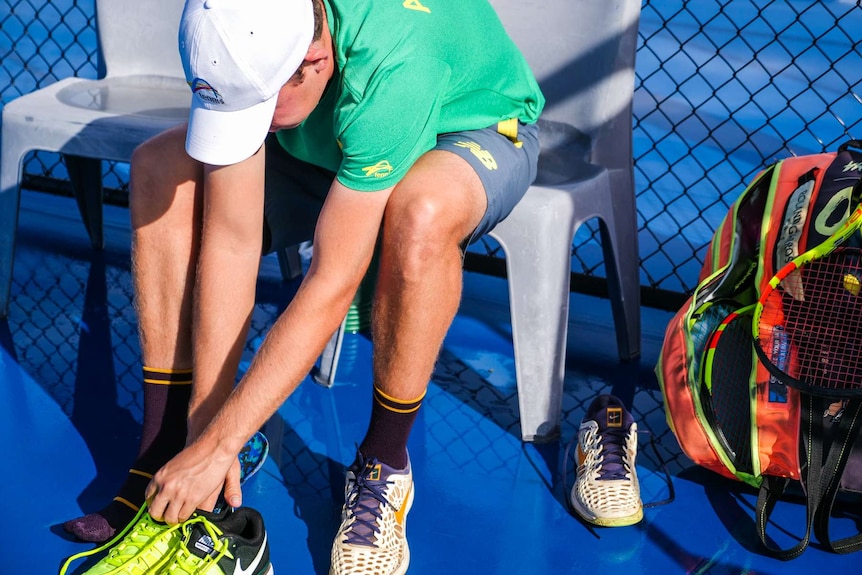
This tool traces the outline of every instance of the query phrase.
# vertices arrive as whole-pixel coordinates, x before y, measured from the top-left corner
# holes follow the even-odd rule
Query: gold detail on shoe
[[[133,510],[137,512],[140,508],[139,506],[135,505],[126,499],[119,496],[115,496],[114,500],[127,506]]]
[[[146,478],[151,479],[153,478],[153,474],[143,471],[135,469],[130,469],[129,472],[131,474],[138,475]]]
[[[407,506],[406,504],[409,500],[411,493],[413,489],[413,483],[411,482],[408,488],[407,492],[404,497],[400,508],[396,510],[394,514],[396,521],[400,527],[404,525],[407,512]]]

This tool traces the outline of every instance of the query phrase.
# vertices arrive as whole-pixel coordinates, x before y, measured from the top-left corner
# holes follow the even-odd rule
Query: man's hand
[[[237,455],[227,456],[210,449],[196,441],[171,460],[157,472],[148,486],[146,492],[150,515],[158,521],[175,524],[185,521],[199,508],[212,510],[224,485],[225,499],[231,507],[241,506],[241,494],[239,478],[240,469]]]

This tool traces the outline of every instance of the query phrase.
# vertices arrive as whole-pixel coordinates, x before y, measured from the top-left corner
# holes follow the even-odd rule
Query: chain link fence
[[[858,32],[862,19],[859,1],[766,1],[738,0],[686,2],[649,0],[645,3],[640,27],[641,43],[637,55],[637,82],[634,107],[635,167],[641,225],[639,234],[642,276],[646,285],[677,292],[690,292],[702,262],[702,255],[714,229],[743,188],[765,164],[784,157],[832,150],[847,138],[862,137],[862,59]]]
[[[831,150],[848,137],[862,138],[862,60],[858,40],[862,19],[859,1],[645,0],[641,19],[633,119],[642,287],[656,307],[672,308],[693,288],[711,232],[744,186],[763,165],[782,156]],[[140,421],[143,401],[140,380],[140,356],[127,246],[122,238],[112,237],[103,252],[90,251],[88,242],[52,242],[32,233],[19,243],[8,329],[13,335],[15,358],[71,418],[86,419],[90,411],[118,424],[110,427],[129,430],[128,419]],[[0,0],[0,104],[69,75],[98,77],[93,0]],[[468,454],[446,449],[460,431],[446,425],[452,420],[476,419],[464,442],[474,448],[471,464],[484,473],[512,472],[511,444],[520,436],[516,387],[494,385],[451,352],[442,351],[421,417],[431,420],[422,443],[429,459],[445,468],[463,465]],[[316,386],[304,385],[266,426],[274,458],[301,516],[328,512],[330,499],[341,497],[342,473],[323,444],[335,428],[307,415],[321,411],[316,402],[337,402],[346,389],[320,395]],[[665,465],[674,476],[689,466],[665,422],[661,394],[652,384],[638,388],[631,405],[640,430],[650,433],[655,450],[642,450],[637,464],[644,470],[658,471]],[[265,265],[244,359],[244,367],[288,299],[275,262]],[[571,438],[590,401],[613,386],[613,377],[587,372],[568,374],[563,403],[563,439]],[[70,195],[65,168],[59,155],[36,151],[25,160],[25,186]],[[574,268],[581,277],[602,279],[604,271],[595,227],[584,226],[573,245]],[[106,203],[122,206],[127,202],[128,166],[105,161]],[[349,451],[362,430],[345,430],[342,448]],[[548,486],[564,500],[566,488],[557,472]],[[650,492],[644,481],[644,499],[649,503],[668,494]],[[573,462],[563,459],[556,463],[573,478]],[[482,244],[489,255],[502,258],[497,245]],[[86,382],[88,402],[74,401]],[[366,387],[353,405],[368,405]],[[341,360],[347,363],[351,349],[348,345]]]
[[[641,17],[634,105],[634,156],[639,224],[641,282],[647,305],[672,309],[692,290],[712,231],[748,180],[766,164],[781,157],[832,150],[845,139],[862,136],[862,58],[858,31],[862,28],[860,0],[825,0],[816,2],[797,0],[645,0]],[[99,76],[93,0],[0,0],[0,104],[71,74],[92,78]],[[63,162],[58,155],[38,151],[26,158],[24,187],[70,194]],[[573,270],[585,279],[605,277],[595,224],[580,229],[573,245]],[[105,161],[106,202],[121,205],[127,202],[128,166]],[[500,248],[490,240],[478,249],[502,259]]]

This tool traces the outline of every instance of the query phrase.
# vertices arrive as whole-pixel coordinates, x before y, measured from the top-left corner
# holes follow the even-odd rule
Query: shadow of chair
[[[620,360],[631,361],[640,356],[640,281],[632,149],[632,100],[634,88],[634,68],[641,5],[639,0],[565,1],[491,0],[506,28],[525,55],[540,84],[547,101],[540,123],[540,151],[538,179],[510,215],[488,234],[499,242],[506,256],[521,431],[523,441],[549,441],[559,436],[562,402],[568,322],[572,248],[575,234],[583,223],[597,217]],[[329,342],[314,380],[326,386],[333,385],[344,326]]]
[[[8,312],[23,162],[28,153],[35,150],[58,152],[63,156],[82,218],[94,248],[101,249],[104,244],[102,224],[102,160],[128,162],[135,146],[167,128],[187,120],[191,94],[185,81],[177,47],[177,29],[183,5],[182,0],[155,0],[149,3],[126,0],[96,0],[96,22],[100,63],[105,71],[100,79],[69,77],[11,101],[3,108],[0,168],[0,319]]]

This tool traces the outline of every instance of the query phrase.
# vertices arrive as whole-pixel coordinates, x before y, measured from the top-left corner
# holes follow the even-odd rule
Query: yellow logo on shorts
[[[461,141],[454,144],[456,146],[469,149],[473,155],[477,157],[488,170],[495,170],[498,168],[496,161],[490,152],[482,149],[480,145],[474,142],[465,141]]]
[[[385,160],[383,160],[374,165],[362,169],[366,177],[371,177],[382,178],[391,174],[393,168],[389,162]]]

